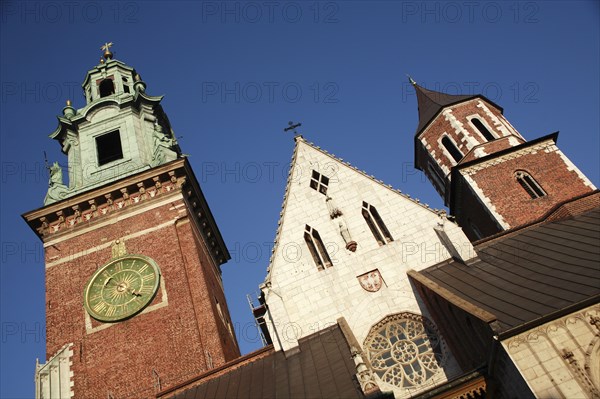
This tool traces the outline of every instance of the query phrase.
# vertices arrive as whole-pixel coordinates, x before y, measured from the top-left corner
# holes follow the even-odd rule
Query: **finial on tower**
[[[112,42],[105,42],[105,43],[102,47],[101,45],[101,50],[104,50],[104,54],[103,55],[106,60],[108,60],[112,59],[113,55],[114,54],[110,51],[110,47],[114,46]]]
[[[417,85],[416,81],[409,75],[407,74],[406,76],[408,77],[409,81],[413,86]]]
[[[72,107],[72,103],[70,99],[68,100],[66,100],[66,105],[63,109],[63,115],[67,117],[67,118],[71,118],[72,116],[76,114],[76,110]]]

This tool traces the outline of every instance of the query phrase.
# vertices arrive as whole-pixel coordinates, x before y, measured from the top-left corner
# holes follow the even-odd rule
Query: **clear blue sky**
[[[33,385],[35,358],[45,359],[43,246],[19,215],[42,205],[47,183],[42,154],[46,150],[50,159],[66,164],[57,143],[46,137],[55,128],[65,100],[70,97],[77,108],[85,105],[80,86],[87,70],[98,63],[104,41],[113,41],[115,57],[136,68],[146,82],[149,95],[166,94],[163,105],[202,186],[233,259],[222,267],[228,302],[244,354],[259,347],[245,295],[255,291],[264,278],[280,209],[293,142],[282,130],[289,120],[301,121],[303,136],[387,183],[440,209],[443,204],[424,177],[413,169],[413,136],[417,123],[416,97],[406,78],[407,72],[424,87],[456,93],[480,92],[504,108],[506,117],[528,140],[560,130],[559,147],[597,186],[599,182],[599,1],[484,2],[342,1],[250,2],[83,2],[1,1],[1,19],[1,264],[0,311],[1,329],[0,398],[30,398],[35,394]]]

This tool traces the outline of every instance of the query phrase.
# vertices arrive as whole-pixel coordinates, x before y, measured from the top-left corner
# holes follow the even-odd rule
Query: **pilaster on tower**
[[[475,240],[537,220],[554,207],[579,196],[591,193],[597,189],[556,146],[557,133],[528,142],[524,138],[503,115],[503,109],[482,95],[455,95],[428,90],[410,79],[416,91],[419,119],[415,137],[415,167],[425,173],[470,239]]]

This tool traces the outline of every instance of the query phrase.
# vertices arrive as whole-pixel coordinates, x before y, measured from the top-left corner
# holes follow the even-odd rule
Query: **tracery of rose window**
[[[364,348],[375,372],[383,381],[401,388],[410,388],[419,386],[439,373],[446,359],[447,350],[434,325],[427,319],[420,315],[409,313],[401,313],[387,317],[372,327],[364,343]]]

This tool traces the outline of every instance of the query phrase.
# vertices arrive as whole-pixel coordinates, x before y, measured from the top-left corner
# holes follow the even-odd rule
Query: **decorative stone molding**
[[[460,169],[461,174],[469,176],[476,174],[479,171],[505,162],[511,160],[516,159],[529,154],[534,154],[541,151],[550,152],[554,152],[558,150],[553,140],[550,139],[537,145],[525,148],[503,155],[494,158],[486,161],[475,164],[475,165]]]
[[[73,382],[72,360],[73,354],[73,344],[71,343],[65,345],[53,356],[44,364],[40,364],[36,359],[35,384],[35,399],[68,399],[74,397]]]
[[[562,358],[566,361],[567,365],[575,376],[580,385],[584,386],[587,391],[591,394],[593,399],[600,398],[600,392],[594,385],[587,372],[579,366],[578,362],[572,351],[563,348]]]
[[[364,361],[362,355],[361,350],[355,347],[351,347],[351,352],[357,371],[356,375],[362,391],[366,396],[370,393],[375,391],[379,391],[379,387],[375,379],[373,371]]]
[[[35,228],[38,233],[41,237],[61,232],[68,229],[77,227],[77,225],[99,219],[114,211],[122,209],[142,202],[172,190],[171,181],[171,177],[164,175],[155,177],[164,180],[169,185],[161,184],[161,189],[154,189],[150,194],[145,188],[143,181],[114,191],[107,194],[98,195],[98,197],[88,200],[83,200],[75,205],[67,206],[60,210],[55,212],[55,218],[49,214],[38,218],[38,222]],[[184,181],[180,178],[178,182],[179,188]],[[114,201],[112,200],[113,194],[120,198]]]
[[[600,321],[600,304],[589,307],[554,320],[503,341],[503,345],[507,348],[512,358],[523,359],[529,359],[532,354],[536,354],[538,350],[550,352],[552,356],[549,361],[546,357],[545,364],[555,358],[564,361],[564,368],[570,371],[571,379],[577,383],[583,392],[588,393],[590,398],[600,398],[599,386],[600,382],[600,332],[595,331]],[[561,388],[561,383],[570,379],[566,377],[561,377],[561,381],[556,380],[556,374],[551,370],[544,370],[547,380]],[[537,366],[544,368],[544,362],[538,361]],[[582,344],[587,341],[587,351]]]
[[[86,226],[98,220],[105,220],[115,212],[150,201],[159,200],[168,193],[178,191],[182,193],[185,200],[194,204],[189,207],[192,218],[196,219],[196,223],[216,264],[220,265],[228,260],[230,256],[200,188],[188,163],[186,158],[180,158],[172,162],[138,174],[124,178],[111,185],[95,189],[27,213],[22,216],[43,241],[59,237],[64,233],[75,231],[81,226]]]

